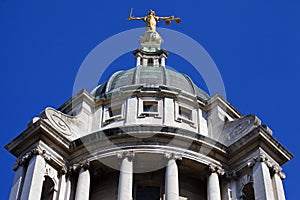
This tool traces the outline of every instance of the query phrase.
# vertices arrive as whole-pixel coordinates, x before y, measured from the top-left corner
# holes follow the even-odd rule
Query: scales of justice
[[[131,9],[130,14],[128,20],[140,20],[145,22],[146,26],[146,30],[141,37],[140,36],[139,42],[142,47],[143,50],[146,51],[150,52],[154,52],[160,49],[160,45],[161,45],[163,41],[161,37],[156,31],[156,26],[157,22],[164,20],[167,25],[171,24],[171,21],[175,21],[175,22],[180,24],[181,20],[180,18],[176,18],[173,16],[164,17],[156,16],[155,12],[152,10],[149,11],[147,16],[141,17],[133,17],[132,14],[133,9]]]

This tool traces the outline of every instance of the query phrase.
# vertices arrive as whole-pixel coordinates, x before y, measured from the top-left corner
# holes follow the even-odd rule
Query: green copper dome
[[[155,67],[143,66],[141,65],[134,68],[127,70],[123,71],[119,71],[115,73],[110,77],[108,81],[94,89],[92,93],[95,97],[100,96],[103,94],[110,93],[118,90],[124,87],[133,86],[141,86],[148,87],[159,86],[163,86],[168,89],[172,90],[173,89],[180,90],[187,93],[197,96],[206,101],[209,97],[207,93],[201,89],[197,87],[187,75],[183,74],[167,69],[164,67]]]

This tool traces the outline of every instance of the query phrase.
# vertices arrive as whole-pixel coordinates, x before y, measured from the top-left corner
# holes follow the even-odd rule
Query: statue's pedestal
[[[160,50],[160,47],[163,42],[162,38],[160,36],[156,31],[148,30],[149,31],[145,31],[141,37],[140,36],[139,42],[142,48],[142,50],[149,52],[157,52],[155,51]]]

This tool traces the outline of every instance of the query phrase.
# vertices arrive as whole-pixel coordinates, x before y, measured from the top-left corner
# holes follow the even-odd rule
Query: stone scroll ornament
[[[46,108],[44,114],[41,115],[41,117],[49,121],[52,126],[59,132],[63,134],[65,136],[70,139],[75,139],[78,135],[79,132],[87,132],[88,128],[86,123],[83,123],[89,120],[87,118],[84,114],[80,113],[76,116],[70,116],[52,108]]]
[[[261,124],[260,120],[254,115],[248,115],[241,118],[231,121],[226,122],[223,129],[222,133],[221,142],[225,143],[226,144],[232,144],[244,135],[246,134]]]

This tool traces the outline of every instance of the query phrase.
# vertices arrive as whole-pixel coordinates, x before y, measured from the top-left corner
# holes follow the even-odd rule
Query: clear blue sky
[[[294,159],[283,167],[287,177],[284,183],[287,199],[299,199],[299,182],[300,178],[299,145],[300,135],[298,130],[299,120],[299,92],[300,80],[299,76],[300,58],[300,2],[296,0],[277,0],[267,1],[263,0],[197,1],[143,1],[139,0],[133,1],[126,0],[120,1],[60,1],[54,0],[50,1],[32,0],[25,1],[7,0],[0,0],[0,73],[1,101],[0,152],[1,156],[0,175],[0,199],[7,199],[13,178],[13,172],[11,168],[16,159],[4,149],[5,145],[25,129],[28,122],[48,106],[56,108],[62,104],[71,97],[75,76],[83,60],[92,49],[102,41],[111,36],[125,30],[144,26],[143,22],[132,22],[126,21],[131,7],[133,7],[135,16],[144,16],[149,9],[154,9],[158,15],[174,15],[182,17],[182,23],[169,26],[169,28],[179,31],[191,37],[201,44],[209,53],[217,65],[226,86],[227,98],[237,109],[245,115],[252,113],[258,115],[260,119],[272,129],[275,137],[288,149],[295,155]],[[133,68],[134,58],[128,54],[116,61],[107,72],[108,75],[118,69]],[[193,73],[187,66],[187,62],[171,54],[167,62],[172,67],[193,77]],[[206,87],[200,80],[193,80],[201,87]],[[165,27],[163,23],[158,26]]]

